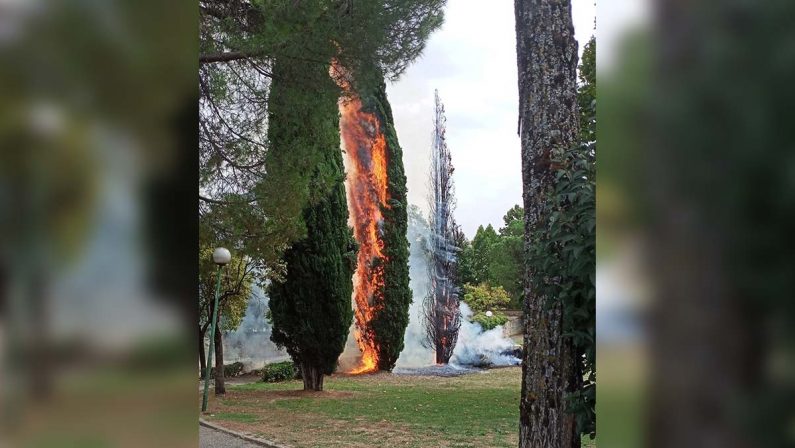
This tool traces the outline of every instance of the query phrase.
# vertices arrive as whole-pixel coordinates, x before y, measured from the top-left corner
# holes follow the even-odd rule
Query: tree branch
[[[233,51],[228,52],[216,53],[201,54],[199,58],[200,63],[203,64],[210,63],[227,62],[246,59],[252,57],[257,56],[256,52]]]

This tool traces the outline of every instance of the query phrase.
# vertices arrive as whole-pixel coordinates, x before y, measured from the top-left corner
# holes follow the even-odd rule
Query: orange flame
[[[362,354],[360,366],[348,373],[357,374],[378,371],[379,352],[370,323],[375,315],[383,291],[384,281],[383,265],[387,258],[384,253],[384,244],[381,227],[383,221],[382,208],[388,208],[387,180],[387,145],[378,117],[374,114],[363,111],[361,99],[352,93],[348,74],[334,62],[331,75],[349,96],[339,101],[341,135],[346,154],[346,189],[351,223],[354,229],[354,236],[359,244],[358,263],[354,279],[355,320],[356,324],[355,337]]]

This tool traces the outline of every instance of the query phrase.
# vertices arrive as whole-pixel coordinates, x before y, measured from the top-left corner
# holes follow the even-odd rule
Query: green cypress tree
[[[379,370],[392,370],[404,346],[403,338],[409,321],[409,307],[412,301],[412,295],[409,282],[407,227],[407,188],[401,149],[398,140],[391,108],[386,93],[385,83],[382,81],[371,90],[372,94],[362,97],[363,111],[375,114],[379,120],[387,145],[387,179],[388,207],[382,207],[383,222],[382,233],[384,244],[384,281],[383,294],[377,298],[376,313],[370,323],[379,352],[378,363]]]
[[[302,215],[307,235],[292,245],[285,253],[286,274],[283,282],[274,282],[269,286],[271,316],[273,323],[272,339],[277,345],[285,347],[293,359],[301,368],[305,390],[322,390],[324,375],[332,373],[345,344],[353,316],[351,304],[352,278],[356,262],[356,247],[351,230],[347,225],[348,213],[343,183],[344,175],[340,146],[337,101],[338,90],[322,66],[292,61],[276,63],[269,107],[269,136],[271,147],[268,156],[268,170],[279,170],[286,164],[302,163],[295,155],[307,153],[290,150],[302,146],[318,156],[319,162],[313,166],[308,187],[309,204],[303,210]]]

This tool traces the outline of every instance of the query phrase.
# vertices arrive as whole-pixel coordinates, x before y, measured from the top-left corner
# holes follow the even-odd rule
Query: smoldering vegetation
[[[428,243],[431,232],[430,227],[416,206],[412,206],[409,215],[408,236],[410,244],[410,266],[411,286],[414,298],[410,310],[410,321],[404,337],[404,349],[397,363],[395,373],[424,375],[428,374],[446,376],[475,372],[477,367],[516,365],[521,361],[510,352],[517,346],[509,338],[504,337],[502,325],[484,332],[480,325],[469,321],[473,313],[463,301],[460,306],[460,315],[461,325],[457,341],[448,367],[436,366],[433,350],[424,344],[426,333],[422,298],[427,296],[430,285],[428,274],[429,253],[431,249]]]

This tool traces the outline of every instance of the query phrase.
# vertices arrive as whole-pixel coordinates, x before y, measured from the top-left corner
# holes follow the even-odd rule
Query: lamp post
[[[205,371],[204,388],[202,406],[202,412],[205,412],[207,408],[208,394],[210,375],[212,368],[212,359],[214,351],[214,336],[216,327],[218,302],[220,293],[221,277],[222,268],[231,261],[231,255],[230,251],[222,247],[214,249],[213,256],[214,263],[218,265],[216,288],[212,310],[210,338],[207,361]]]

